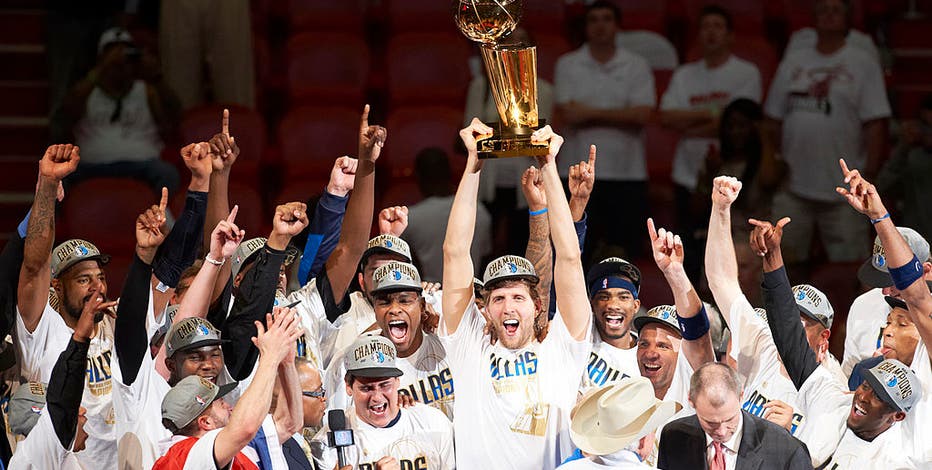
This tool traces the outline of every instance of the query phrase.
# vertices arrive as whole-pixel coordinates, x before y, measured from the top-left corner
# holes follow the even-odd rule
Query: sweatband
[[[870,219],[870,220],[872,224],[876,224],[883,220],[890,218],[890,214],[888,213],[886,213],[886,214],[876,219]]]
[[[20,237],[21,238],[25,239],[27,234],[28,224],[31,214],[31,207],[27,212],[25,217],[18,226],[17,231]]]
[[[917,280],[921,278],[923,274],[922,264],[915,255],[910,261],[904,265],[899,267],[888,267],[888,270],[896,288],[899,290],[905,290]]]
[[[629,291],[636,300],[638,297],[638,292],[634,284],[627,280],[616,276],[607,276],[599,279],[592,283],[589,290],[591,297],[602,290],[610,288],[621,288]]]
[[[529,211],[529,215],[532,216],[542,215],[543,214],[548,212],[548,210],[545,206],[545,208],[535,211]]]
[[[695,340],[700,338],[704,335],[709,332],[710,328],[709,318],[703,305],[696,316],[685,318],[678,315],[677,318],[680,328],[681,335],[684,340]]]

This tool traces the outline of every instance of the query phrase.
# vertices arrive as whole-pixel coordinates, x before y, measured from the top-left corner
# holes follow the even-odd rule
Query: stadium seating
[[[286,47],[288,76],[288,90],[292,106],[302,103],[318,105],[337,104],[348,106],[362,105],[364,92],[369,72],[369,53],[367,45],[359,35],[340,33],[302,33],[289,39]]]

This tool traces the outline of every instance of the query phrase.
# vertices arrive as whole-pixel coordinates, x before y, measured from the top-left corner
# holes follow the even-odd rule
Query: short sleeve
[[[453,367],[454,371],[459,370],[464,364],[468,364],[481,354],[484,335],[485,320],[475,303],[475,299],[471,298],[456,330],[452,335],[445,336],[445,344],[450,362]]]
[[[22,441],[18,443],[9,468],[14,469],[44,469],[61,468],[68,451],[62,447],[54,429],[49,413],[43,411],[29,435]]]
[[[798,402],[801,412],[806,418],[806,422],[798,438],[807,444],[814,463],[820,465],[829,458],[841,440],[847,427],[846,420],[851,407],[852,398],[833,376],[829,370],[820,364],[810,375],[799,389]]]
[[[684,95],[683,86],[683,76],[685,73],[685,65],[678,68],[673,74],[666,90],[662,98],[660,107],[662,110],[683,109],[689,107]]]
[[[184,465],[184,469],[215,469],[216,465],[214,457],[214,444],[217,437],[222,428],[209,431],[198,439],[196,443],[191,447]]]
[[[882,72],[880,66],[876,62],[865,59],[862,67],[863,73],[859,75],[863,81],[859,90],[858,116],[862,122],[889,117],[891,113],[890,105],[887,96]]]
[[[728,325],[732,335],[732,346],[730,355],[738,364],[738,373],[746,377],[753,368],[753,363],[768,359],[761,356],[762,352],[768,344],[775,350],[775,346],[772,338],[769,334],[769,327],[765,321],[759,317],[744,295],[740,294],[732,301],[728,316]]]
[[[57,355],[53,358],[47,356],[48,351],[62,351],[67,345],[71,333],[58,312],[47,302],[36,328],[31,333],[27,330],[17,307],[16,322],[16,340],[20,355],[19,358],[21,375],[26,379],[31,381],[48,382]]]

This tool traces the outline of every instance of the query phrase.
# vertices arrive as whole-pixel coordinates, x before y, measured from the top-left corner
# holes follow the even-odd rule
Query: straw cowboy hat
[[[571,439],[579,449],[588,454],[595,455],[607,455],[620,451],[634,441],[654,431],[669,420],[681,407],[677,402],[656,400],[653,388],[649,380],[643,377],[630,377],[606,387],[590,390],[574,408],[570,431]]]

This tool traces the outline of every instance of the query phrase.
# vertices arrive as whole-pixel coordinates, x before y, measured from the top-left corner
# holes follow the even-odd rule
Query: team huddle
[[[388,207],[376,216],[380,234],[371,240],[376,168],[389,131],[368,121],[368,106],[360,119],[358,158],[339,157],[312,218],[301,201],[278,206],[267,238],[249,238],[237,222],[236,194],[227,194],[229,177],[239,152],[225,113],[219,133],[180,152],[191,176],[183,209],[168,228],[167,194],[137,217],[132,261],[119,296],[107,290],[107,256],[89,240],[72,239],[55,246],[55,203],[65,197],[59,183],[77,167],[81,150],[71,145],[50,146],[41,160],[35,201],[18,234],[4,249],[2,270],[18,273],[13,336],[22,380],[9,402],[9,432],[20,436],[9,468],[26,469],[414,469],[695,468],[931,468],[932,366],[927,345],[932,339],[932,266],[928,243],[912,230],[895,227],[874,186],[840,160],[845,187],[837,190],[852,208],[870,218],[878,237],[867,275],[879,283],[864,299],[870,332],[846,349],[844,366],[827,349],[835,310],[817,286],[791,283],[781,257],[781,239],[789,221],[752,221],[750,240],[734,240],[730,210],[743,184],[732,176],[715,177],[704,272],[715,302],[703,303],[685,269],[681,236],[645,221],[653,258],[674,297],[674,305],[655,305],[640,295],[643,267],[614,256],[583,270],[581,255],[585,228],[570,206],[556,163],[564,139],[547,126],[535,131],[532,140],[549,145],[549,153],[524,173],[522,188],[531,206],[527,253],[502,255],[477,272],[471,254],[482,169],[475,143],[493,130],[477,119],[459,133],[468,155],[446,226],[442,279],[421,279],[412,251],[401,236],[407,224],[407,207]],[[762,306],[751,305],[739,281],[736,243],[746,243],[763,260]],[[587,159],[574,164],[569,171],[571,198],[589,199],[598,150],[592,145]],[[307,228],[314,235],[302,249],[292,239]],[[724,318],[731,340],[712,340]]]

